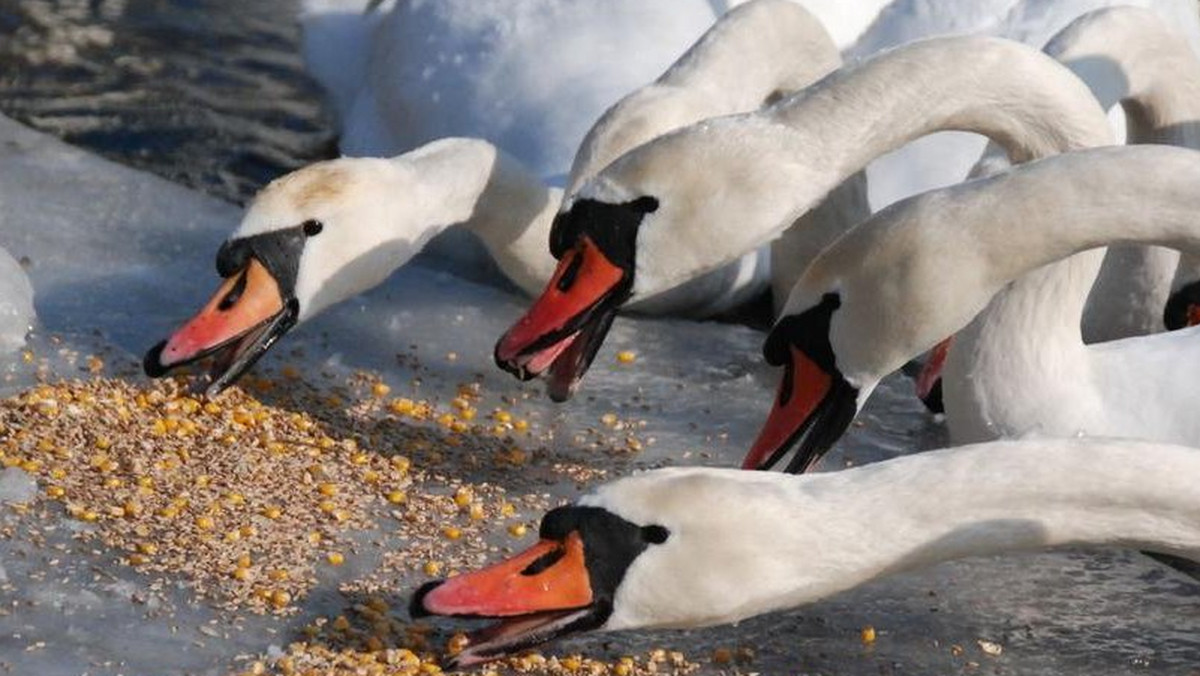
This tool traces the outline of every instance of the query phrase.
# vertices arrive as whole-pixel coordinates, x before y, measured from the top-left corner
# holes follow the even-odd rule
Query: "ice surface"
[[[665,644],[701,659],[718,646],[756,645],[760,673],[943,673],[971,671],[970,661],[998,674],[1123,674],[1142,669],[1181,674],[1200,661],[1200,618],[1194,611],[1200,585],[1137,554],[1075,552],[964,561],[890,579],[790,612],[705,631],[636,633],[575,639],[555,650],[611,656]],[[595,463],[615,474],[662,463],[734,464],[750,440],[771,397],[771,374],[761,365],[761,334],[734,324],[619,318],[592,371],[588,391],[564,407],[546,402],[538,385],[520,385],[491,365],[491,341],[525,306],[518,296],[418,264],[405,267],[380,287],[301,326],[264,360],[268,368],[290,363],[317,385],[360,367],[382,372],[396,393],[452,397],[456,384],[482,374],[484,390],[491,397],[531,395],[526,411],[565,440],[609,412],[646,420],[642,435],[657,441],[628,461],[598,456]],[[113,348],[112,367],[135,367],[139,353],[192,311],[216,282],[211,260],[217,244],[238,218],[234,207],[99,159],[0,118],[0,246],[31,260],[30,275],[44,331],[30,343],[38,356]],[[71,533],[88,525],[68,519],[40,525],[47,543],[35,546],[21,527],[0,545],[6,581],[0,580],[0,640],[0,671],[47,676],[225,674],[238,656],[260,654],[296,639],[300,627],[315,616],[337,614],[347,606],[328,570],[297,616],[283,619],[223,616],[172,585],[157,589],[108,553],[72,540]],[[825,466],[874,461],[942,443],[944,431],[921,411],[904,380],[885,381],[852,431]],[[981,638],[1004,643],[1003,656],[982,655],[974,642]],[[420,579],[413,575],[396,580],[396,608]],[[858,640],[859,626],[876,626],[881,639],[867,649]],[[54,375],[74,376],[79,368],[66,358],[54,362]],[[561,481],[544,489],[569,498],[578,487]],[[396,362],[399,350],[420,354],[421,367]],[[636,350],[634,365],[616,364],[614,350]],[[353,575],[374,563],[349,560],[341,574]],[[515,469],[504,485],[525,486],[529,479]],[[0,530],[18,517],[0,509]]]
[[[0,363],[11,356],[14,351],[25,344],[25,337],[35,321],[35,315],[33,305],[33,290],[28,278],[18,261],[0,247]],[[0,202],[0,211],[5,205]]]
[[[30,502],[37,496],[37,483],[34,477],[17,467],[10,467],[0,471],[0,503],[11,503],[18,504]]]

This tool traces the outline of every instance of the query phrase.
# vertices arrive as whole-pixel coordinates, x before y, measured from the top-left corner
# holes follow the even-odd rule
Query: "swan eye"
[[[647,542],[653,544],[661,544],[667,540],[670,533],[668,529],[660,525],[650,525],[642,528],[642,539]]]
[[[306,237],[312,237],[321,233],[323,229],[323,224],[320,220],[310,219],[305,221],[302,225],[303,232]]]

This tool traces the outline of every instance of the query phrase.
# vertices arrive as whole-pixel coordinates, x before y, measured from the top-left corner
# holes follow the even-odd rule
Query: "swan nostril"
[[[239,301],[247,286],[247,282],[248,270],[244,270],[228,293],[221,300],[217,307],[218,311],[228,311]]]
[[[546,570],[562,559],[566,553],[565,548],[560,546],[544,554],[536,559],[519,573],[523,576],[534,576]]]
[[[577,279],[583,260],[583,252],[578,250],[571,253],[572,258],[565,269],[562,275],[556,283],[556,287],[559,291],[564,293],[569,291]]]

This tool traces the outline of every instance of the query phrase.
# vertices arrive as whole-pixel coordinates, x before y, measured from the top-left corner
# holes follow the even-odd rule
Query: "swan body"
[[[1106,117],[1087,87],[1064,67],[1038,51],[1010,41],[983,37],[935,38],[907,45],[834,73],[814,85],[760,111],[704,121],[660,137],[621,156],[565,200],[550,236],[560,258],[556,281],[497,343],[496,362],[524,379],[550,370],[552,395],[571,391],[591,361],[580,354],[599,346],[616,309],[625,303],[657,295],[771,241],[839,184],[877,156],[925,134],[946,128],[979,132],[1002,144],[1015,162],[1078,148],[1110,144],[1113,138]],[[800,270],[808,261],[791,261]],[[813,254],[828,242],[810,248]]]
[[[806,469],[839,437],[880,379],[945,336],[958,333],[944,376],[948,427],[956,443],[1001,437],[1093,435],[1135,437],[1174,443],[1200,444],[1200,421],[1187,412],[1196,391],[1188,373],[1200,364],[1194,329],[1084,346],[1079,327],[1084,299],[1100,265],[1098,257],[1083,258],[1087,265],[1051,265],[1062,258],[1115,243],[1151,244],[1200,252],[1200,228],[1195,219],[1200,181],[1200,152],[1168,146],[1145,145],[1084,150],[1036,161],[1000,174],[910,198],[883,210],[825,251],[797,285],[763,352],[788,370],[784,388],[747,460],[750,468],[772,464],[794,443],[799,447],[791,469]]]
[[[563,550],[565,555],[541,568],[526,585],[502,583],[510,576],[518,578],[528,562],[521,554],[507,562],[424,586],[413,599],[413,613],[511,617],[477,635],[459,659],[460,666],[496,657],[524,636],[535,635],[539,642],[576,631],[698,627],[736,622],[752,616],[814,602],[881,577],[958,558],[1079,544],[1132,547],[1192,558],[1200,557],[1200,490],[1193,478],[1200,469],[1200,452],[1193,448],[1120,440],[1043,439],[992,443],[921,453],[847,470],[798,476],[708,468],[672,468],[644,472],[603,485],[571,506],[547,513],[533,554]],[[553,611],[585,600],[546,624],[520,613]],[[573,586],[578,591],[569,598],[552,599],[552,592]]]
[[[312,165],[273,182],[255,198],[242,222],[218,253],[218,268],[226,279],[207,307],[168,340],[152,348],[145,361],[146,372],[155,376],[196,358],[219,353],[210,392],[215,393],[233,381],[290,328],[332,305],[378,284],[446,228],[460,223],[477,235],[505,275],[530,296],[539,292],[553,275],[557,263],[546,246],[561,191],[544,185],[533,173],[491,143],[480,139],[452,138],[436,141],[394,158],[344,158]],[[839,63],[838,51],[821,27],[801,6],[784,0],[752,0],[728,13],[656,82],[630,95],[606,114],[590,135],[574,171],[581,179],[600,167],[605,157],[703,116],[751,109],[780,90],[819,78]],[[630,307],[634,311],[702,317],[729,309],[766,286],[766,254],[750,251],[745,257],[666,293]]]

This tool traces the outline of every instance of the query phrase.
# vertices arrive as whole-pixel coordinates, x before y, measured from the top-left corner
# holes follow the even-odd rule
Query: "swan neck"
[[[729,103],[727,111],[752,110],[774,95],[782,95],[802,88],[842,65],[840,53],[823,25],[809,12],[789,0],[747,3],[730,11],[657,80],[658,84],[685,90],[704,90]]]
[[[776,105],[770,113],[779,121],[808,136],[815,146],[824,146],[830,160],[837,160],[841,180],[878,156],[923,135],[945,129],[981,133],[1004,147],[1012,161],[1019,162],[1073,149],[1111,144],[1112,136],[1105,116],[1087,87],[1062,66],[1033,49],[1006,40],[972,37],[928,39],[884,54],[855,67],[836,72],[813,87]]]
[[[1102,444],[1061,440],[1052,444],[1015,443],[972,448],[966,452],[921,454],[911,462],[888,463],[873,471],[868,467],[856,477],[831,478],[827,492],[845,496],[842,510],[854,523],[841,526],[862,543],[853,546],[860,582],[886,574],[966,557],[1072,545],[1121,545],[1192,557],[1200,550],[1200,493],[1187,478],[1186,468],[1200,468],[1200,456],[1182,447],[1155,447],[1154,454],[1125,443]]]

